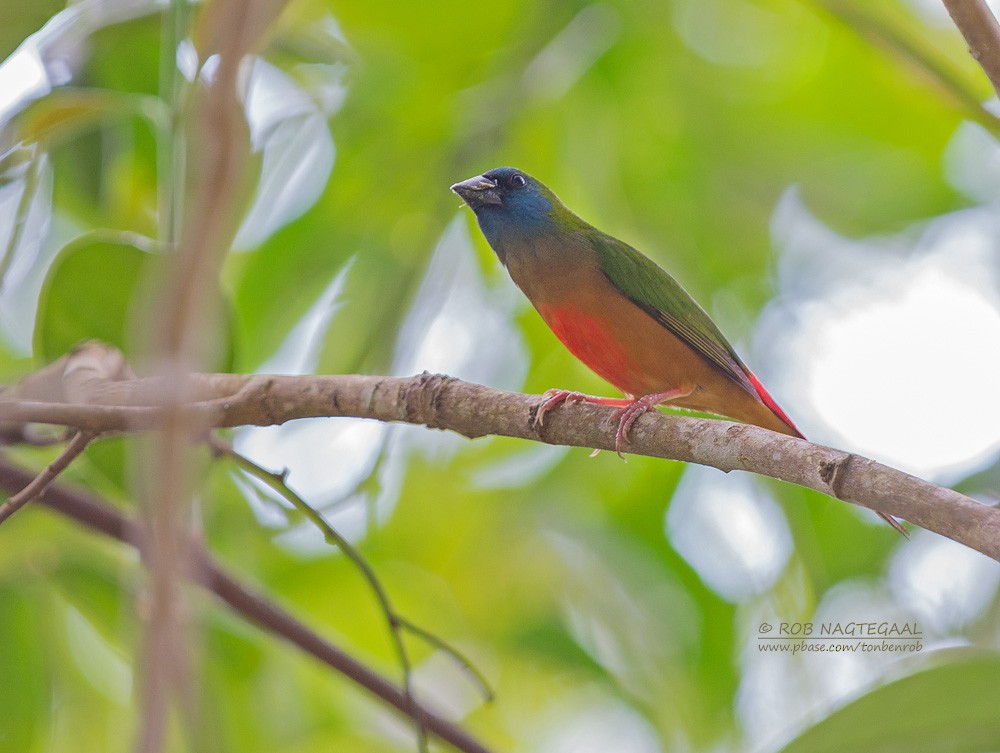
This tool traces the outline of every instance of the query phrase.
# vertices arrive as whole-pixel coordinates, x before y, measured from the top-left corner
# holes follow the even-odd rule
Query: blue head
[[[505,261],[506,248],[528,235],[558,230],[563,224],[564,215],[571,215],[552,192],[540,182],[523,172],[514,168],[502,166],[451,186],[451,190],[458,194],[475,213],[482,232],[501,260]]]

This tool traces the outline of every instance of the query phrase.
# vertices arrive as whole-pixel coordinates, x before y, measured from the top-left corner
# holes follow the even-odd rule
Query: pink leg
[[[628,434],[632,426],[639,416],[651,410],[657,405],[677,398],[689,396],[693,389],[675,389],[659,393],[649,394],[627,402],[609,417],[608,424],[618,421],[615,446],[617,455],[622,458],[622,446],[628,438]]]
[[[562,403],[575,403],[584,402],[619,407],[627,406],[633,402],[631,398],[612,398],[586,395],[582,393],[558,389],[551,389],[542,394],[542,399],[536,408],[533,425],[537,427],[543,425],[545,415],[551,410]]]

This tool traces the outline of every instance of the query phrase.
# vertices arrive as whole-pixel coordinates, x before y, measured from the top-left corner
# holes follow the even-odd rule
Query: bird
[[[559,404],[585,402],[615,407],[608,424],[616,422],[615,449],[620,456],[633,424],[642,414],[664,404],[722,416],[795,437],[806,439],[737,353],[705,311],[670,274],[632,246],[597,229],[569,210],[546,185],[519,169],[501,166],[450,186],[474,213],[483,235],[511,277],[555,335],[575,357],[624,394],[624,398],[596,396],[563,389],[547,390],[535,412],[534,423],[541,427],[547,414]],[[893,517],[878,513],[898,530],[904,530]]]

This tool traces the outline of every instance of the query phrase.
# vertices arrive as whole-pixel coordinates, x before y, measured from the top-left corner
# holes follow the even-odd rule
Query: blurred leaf
[[[158,291],[168,258],[152,251],[153,243],[134,234],[98,231],[69,242],[53,264],[40,299],[34,339],[36,355],[46,361],[57,359],[82,340],[99,339],[114,345],[125,353],[134,367],[140,368],[144,360],[150,304],[158,299]],[[226,301],[220,298],[221,308],[213,318],[214,327],[205,327],[208,366],[214,369],[229,369],[233,361],[232,314]]]
[[[100,558],[91,556],[84,560],[74,561],[71,556],[64,558],[53,579],[53,585],[61,590],[65,599],[82,613],[109,644],[128,647],[136,637],[130,633],[135,624],[132,619],[132,608],[127,600],[132,596],[123,585],[121,575]]]
[[[140,0],[132,4],[118,3],[117,14],[109,13],[106,22],[94,31],[86,40],[91,47],[78,78],[83,85],[122,92],[159,95],[161,28],[164,16],[158,12],[164,6],[149,0]]]
[[[84,129],[105,121],[118,120],[126,116],[142,116],[151,120],[154,126],[167,128],[169,115],[160,99],[150,96],[126,94],[103,89],[80,89],[66,88],[56,90],[29,105],[15,120],[19,139],[28,142],[41,142],[49,149],[61,141],[71,138]]]
[[[780,753],[820,753],[858,749],[867,753],[942,753],[977,753],[1000,749],[1000,726],[997,722],[997,709],[1000,705],[1000,655],[957,651],[937,656],[942,663],[948,657],[951,661],[902,678],[870,692],[834,712],[781,749]]]
[[[47,362],[60,357],[83,339],[99,339],[114,345],[127,354],[134,352],[132,340],[134,295],[140,280],[156,262],[157,257],[125,239],[123,235],[92,234],[73,241],[64,248],[52,266],[40,299],[35,334],[35,354]]]
[[[24,38],[40,29],[49,18],[65,7],[65,0],[4,0],[0,15],[0,60],[7,58],[22,42]]]
[[[0,254],[0,291],[4,287],[8,272],[19,255],[28,225],[32,204],[36,200],[42,173],[41,161],[38,157],[38,152],[33,146],[14,148],[0,159],[0,189],[14,190],[21,189],[14,215],[14,221],[6,240],[5,246]]]
[[[86,474],[86,480],[90,488],[114,499],[130,495],[132,491],[129,484],[128,461],[134,454],[129,452],[131,445],[125,437],[104,437],[101,441],[92,443],[87,447],[83,456],[94,471]]]
[[[0,633],[4,638],[0,643],[0,669],[5,679],[0,685],[0,706],[3,710],[4,723],[0,725],[0,752],[5,753],[21,753],[44,745],[38,743],[51,723],[49,703],[46,699],[48,686],[44,645],[39,639],[39,628],[36,609],[38,603],[36,594],[0,586]]]

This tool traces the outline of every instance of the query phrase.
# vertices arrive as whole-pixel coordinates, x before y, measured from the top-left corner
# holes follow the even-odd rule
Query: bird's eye
[[[526,177],[522,174],[516,173],[511,176],[510,181],[511,186],[518,189],[526,187],[528,182]]]

